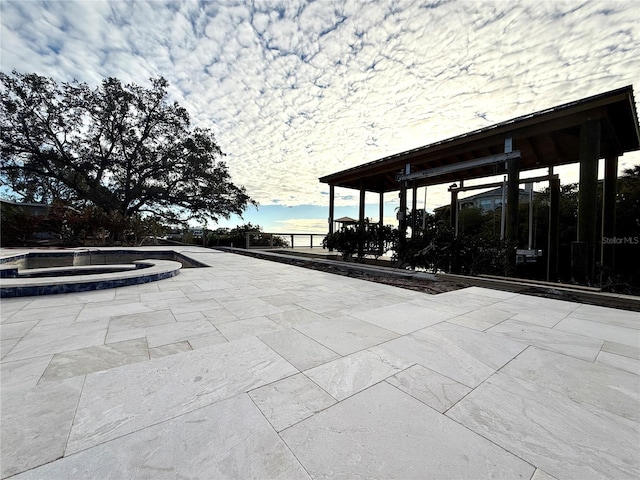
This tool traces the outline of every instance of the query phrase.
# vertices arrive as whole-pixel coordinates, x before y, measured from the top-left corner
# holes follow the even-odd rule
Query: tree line
[[[86,228],[99,221],[122,241],[140,226],[185,223],[190,220],[207,221],[242,214],[248,205],[256,205],[243,188],[232,182],[224,156],[211,130],[192,126],[188,110],[169,100],[167,81],[162,77],[151,79],[149,88],[124,83],[115,78],[106,78],[96,89],[78,81],[57,83],[54,79],[36,74],[14,72],[10,74],[0,73],[0,187],[11,199],[54,205],[65,219],[67,229]]]

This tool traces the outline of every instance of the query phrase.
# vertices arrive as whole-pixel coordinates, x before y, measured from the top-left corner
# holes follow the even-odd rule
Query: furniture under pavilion
[[[324,176],[318,180],[330,186],[329,217],[329,234],[333,233],[335,187],[359,190],[359,223],[364,224],[365,192],[375,192],[380,194],[380,222],[382,226],[384,193],[399,191],[400,200],[399,217],[400,242],[406,241],[407,228],[411,227],[415,236],[416,225],[407,225],[407,195],[411,191],[413,210],[411,217],[416,222],[417,188],[451,183],[451,223],[455,226],[458,192],[474,189],[501,186],[502,182],[475,187],[464,186],[464,181],[507,174],[506,240],[517,240],[519,185],[523,183],[549,181],[550,221],[547,250],[547,281],[557,281],[558,258],[560,178],[553,169],[557,166],[579,163],[578,223],[577,237],[572,244],[572,276],[577,283],[593,283],[596,262],[613,269],[615,260],[615,243],[602,242],[597,230],[597,192],[599,159],[604,158],[604,189],[602,207],[601,237],[614,237],[618,159],[622,154],[640,149],[640,133],[632,85],[610,91],[509,120],[501,123]],[[548,175],[520,180],[521,172],[547,168]],[[515,264],[515,252],[510,262]]]

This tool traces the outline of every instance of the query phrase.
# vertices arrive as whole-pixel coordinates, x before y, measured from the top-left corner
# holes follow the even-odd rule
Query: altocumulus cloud
[[[171,96],[189,109],[195,124],[215,129],[235,181],[243,185],[261,204],[300,205],[327,205],[326,186],[318,184],[317,177],[510,118],[636,82],[640,71],[640,12],[633,1],[600,2],[522,1],[363,1],[359,0],[179,2],[116,1],[2,1],[2,70],[32,71],[66,81],[77,79],[95,85],[106,76],[146,85],[149,77],[163,75],[171,83]],[[623,157],[621,169],[640,162],[637,156]],[[358,199],[345,194],[337,203],[353,205]],[[429,197],[434,205],[447,202],[446,195]]]

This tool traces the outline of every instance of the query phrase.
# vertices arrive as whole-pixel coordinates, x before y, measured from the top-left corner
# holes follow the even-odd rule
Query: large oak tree
[[[106,78],[97,89],[80,82],[58,83],[51,78],[33,74],[23,74],[15,71],[10,75],[0,73],[0,115],[1,139],[0,182],[11,189],[26,202],[49,202],[60,200],[77,207],[95,206],[106,212],[116,212],[124,216],[153,214],[168,221],[227,217],[231,214],[241,214],[252,201],[243,188],[232,183],[223,155],[211,130],[191,127],[189,113],[177,103],[168,101],[167,94],[168,83],[164,78],[151,79],[151,89],[132,84],[124,85],[117,78]]]

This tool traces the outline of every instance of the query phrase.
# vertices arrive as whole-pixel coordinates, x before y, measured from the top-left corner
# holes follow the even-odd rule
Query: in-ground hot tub
[[[105,289],[151,282],[175,276],[183,266],[187,268],[206,266],[174,251],[114,250],[93,250],[55,251],[34,251],[0,259],[0,298],[55,294]]]

